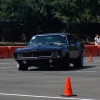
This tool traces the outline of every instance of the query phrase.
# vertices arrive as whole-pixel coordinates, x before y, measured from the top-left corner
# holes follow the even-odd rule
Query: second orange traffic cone
[[[70,78],[69,76],[66,80],[66,84],[64,92],[64,95],[61,96],[76,96],[78,95],[73,95],[71,84],[70,79]]]
[[[90,57],[89,62],[93,62],[92,55],[90,53]]]

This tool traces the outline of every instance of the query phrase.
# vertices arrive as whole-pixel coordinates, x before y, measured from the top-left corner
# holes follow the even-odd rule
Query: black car
[[[75,39],[71,34],[67,33],[48,33],[46,34],[42,34],[34,35],[31,39],[28,44],[25,48],[17,48],[14,52],[14,57],[15,59],[18,63],[17,68],[18,66],[18,70],[27,70],[29,66],[30,67],[32,66],[45,68],[46,67],[56,66],[62,68],[68,68],[70,65],[71,62],[74,66],[75,67],[83,67],[83,62],[84,52],[85,50],[84,45],[75,40]]]

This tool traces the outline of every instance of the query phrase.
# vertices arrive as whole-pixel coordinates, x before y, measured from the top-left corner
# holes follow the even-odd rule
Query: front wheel
[[[18,70],[25,70],[23,71],[28,70],[28,66],[25,66],[18,64],[17,65]]]
[[[61,60],[60,68],[68,69],[70,66],[70,61],[69,56],[65,57]]]
[[[83,55],[80,55],[79,57],[75,59],[73,63],[74,67],[79,68],[83,67],[84,63]]]

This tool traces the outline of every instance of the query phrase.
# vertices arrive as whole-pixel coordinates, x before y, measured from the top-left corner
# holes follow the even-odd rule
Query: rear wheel
[[[84,64],[83,55],[80,55],[79,57],[75,59],[73,63],[74,67],[79,68],[83,67]]]
[[[17,66],[18,70],[25,70],[23,71],[28,70],[28,66],[19,65],[19,63]]]

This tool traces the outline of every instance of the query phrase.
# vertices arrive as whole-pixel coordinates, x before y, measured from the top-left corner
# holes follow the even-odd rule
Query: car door
[[[80,52],[79,48],[76,44],[77,42],[73,36],[71,35],[67,35],[68,43],[69,41],[69,46],[67,48],[69,51],[69,57],[72,58],[77,58],[78,57]]]

